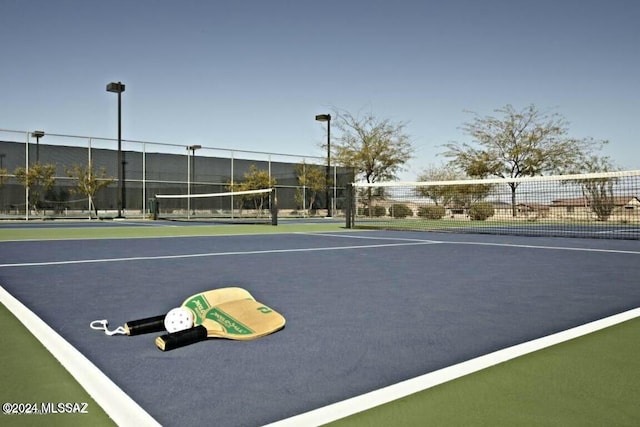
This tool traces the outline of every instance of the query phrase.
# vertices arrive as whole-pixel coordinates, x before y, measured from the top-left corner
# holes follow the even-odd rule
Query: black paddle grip
[[[155,332],[161,332],[165,330],[164,322],[166,315],[161,315],[143,319],[126,322],[124,326],[126,334],[131,336]]]
[[[158,348],[163,351],[167,351],[205,340],[207,337],[207,330],[204,326],[200,325],[195,327],[181,331],[164,335],[157,338],[155,342]]]

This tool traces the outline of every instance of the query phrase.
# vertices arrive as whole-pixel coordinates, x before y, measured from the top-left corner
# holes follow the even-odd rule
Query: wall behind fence
[[[325,168],[326,159],[318,157],[224,149],[204,146],[195,150],[188,150],[186,145],[122,140],[123,162],[123,205],[125,216],[142,216],[148,211],[148,200],[158,194],[187,194],[227,192],[230,183],[240,183],[253,164],[259,170],[268,171],[271,178],[276,179],[279,209],[293,211],[326,208],[325,191],[317,192],[314,206],[309,206],[311,195],[308,189],[300,185],[296,165],[304,163],[306,167]],[[86,167],[91,162],[96,172],[104,168],[107,177],[114,178],[114,182],[97,193],[94,202],[99,211],[117,211],[118,190],[117,175],[117,141],[110,139],[49,134],[36,140],[29,132],[0,130],[0,168],[5,170],[0,187],[0,214],[4,217],[37,215],[56,216],[67,216],[84,212],[89,206],[87,198],[75,191],[76,180],[67,176],[67,170],[77,165]],[[53,188],[40,196],[40,212],[27,207],[25,186],[17,180],[14,174],[16,169],[32,166],[37,163],[56,165],[56,180]],[[345,185],[353,180],[352,174],[344,168],[333,166],[330,172],[332,181],[336,183],[330,189],[333,209],[338,212],[342,209]],[[304,198],[296,197],[296,193],[304,194]]]

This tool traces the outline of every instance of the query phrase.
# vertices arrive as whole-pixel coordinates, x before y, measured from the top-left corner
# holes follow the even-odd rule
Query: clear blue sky
[[[123,139],[130,139],[321,156],[326,125],[314,121],[315,114],[331,112],[334,107],[352,112],[370,112],[378,117],[406,123],[417,153],[402,179],[415,179],[425,166],[442,163],[442,143],[469,140],[458,128],[472,117],[465,110],[487,115],[508,103],[522,109],[530,104],[562,114],[570,123],[570,136],[610,140],[605,152],[623,169],[640,169],[640,3],[636,0],[444,0],[440,1],[338,0],[180,1],[0,0],[0,23],[2,91],[0,97],[0,129],[32,130],[113,138],[117,136],[116,95],[105,91],[106,83],[120,80],[127,86],[123,98]]]

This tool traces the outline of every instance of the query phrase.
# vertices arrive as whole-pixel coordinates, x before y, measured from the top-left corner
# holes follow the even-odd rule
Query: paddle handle
[[[208,332],[205,326],[199,325],[185,330],[167,334],[156,338],[155,343],[158,348],[163,351],[167,351],[205,340]]]
[[[126,334],[131,336],[136,335],[145,334],[155,332],[160,332],[165,331],[164,321],[166,315],[161,315],[127,322],[124,326]]]

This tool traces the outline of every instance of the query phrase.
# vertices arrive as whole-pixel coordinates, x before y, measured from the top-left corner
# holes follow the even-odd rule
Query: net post
[[[354,210],[353,203],[353,184],[349,182],[346,186],[346,204],[345,215],[346,221],[345,228],[349,229],[353,228],[353,214]]]
[[[271,222],[272,226],[277,226],[278,224],[278,210],[277,201],[276,188],[272,188],[270,195],[271,201]]]

